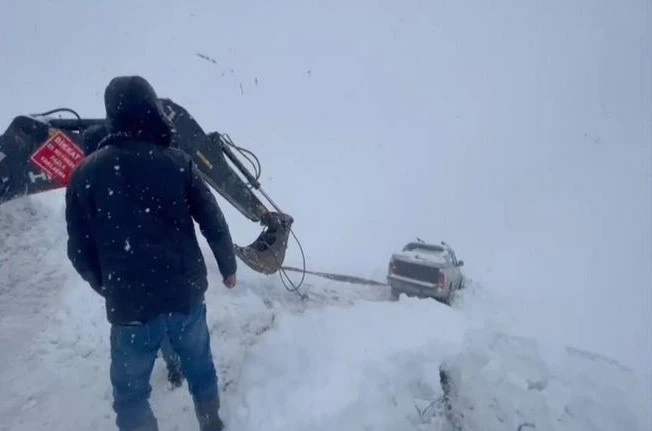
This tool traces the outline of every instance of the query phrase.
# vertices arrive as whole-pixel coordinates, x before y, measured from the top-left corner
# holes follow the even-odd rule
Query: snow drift
[[[444,360],[442,367],[448,387],[445,394],[448,420],[457,429],[468,431],[490,431],[528,429],[565,431],[578,430],[606,431],[613,430],[646,430],[650,423],[650,407],[643,402],[647,389],[642,385],[637,374],[610,358],[569,347],[544,345],[535,340],[508,334],[483,331],[472,331],[467,334],[462,352]]]

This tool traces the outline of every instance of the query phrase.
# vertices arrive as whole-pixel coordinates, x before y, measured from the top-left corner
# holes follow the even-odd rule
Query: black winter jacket
[[[197,222],[215,257],[223,278],[236,273],[234,248],[228,226],[216,200],[190,157],[182,151],[168,146],[169,141],[152,134],[116,130],[114,122],[111,134],[100,143],[100,148],[89,156],[75,171],[66,192],[66,215],[68,236],[68,256],[78,273],[106,300],[107,317],[110,323],[121,324],[137,321],[144,322],[161,313],[186,311],[203,300],[207,285],[207,269],[196,237],[193,219]]]

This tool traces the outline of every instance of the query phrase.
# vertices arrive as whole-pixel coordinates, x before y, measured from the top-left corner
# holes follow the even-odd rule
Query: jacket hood
[[[94,151],[99,148],[100,142],[109,134],[106,124],[99,124],[88,127],[83,133],[83,137],[84,147],[90,152]]]
[[[105,91],[104,97],[108,129],[108,133],[122,135],[129,138],[151,140],[166,146],[170,145],[173,127],[171,123],[164,114],[162,106],[155,91],[145,78],[138,76],[122,76],[111,79]]]

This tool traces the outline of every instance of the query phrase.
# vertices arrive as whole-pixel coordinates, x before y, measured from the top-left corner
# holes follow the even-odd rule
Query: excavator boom
[[[248,170],[238,155],[245,156],[248,151],[237,147],[228,136],[217,132],[206,133],[185,109],[169,99],[160,99],[166,114],[173,124],[175,129],[172,145],[181,149],[191,156],[208,184],[248,219],[264,226],[264,230],[254,242],[247,246],[234,245],[237,256],[252,269],[263,274],[273,274],[281,268],[284,260],[291,228],[294,221],[291,216],[282,212],[262,189],[257,177]],[[105,119],[82,119],[73,110],[61,109],[38,115],[23,115],[15,117],[5,132],[0,137],[0,204],[25,196],[65,187],[74,168],[97,148],[89,148],[84,138],[84,133],[89,127],[104,124]],[[62,111],[72,112],[77,118],[53,118],[48,115]],[[275,211],[270,211],[255,194],[256,189],[272,206]]]

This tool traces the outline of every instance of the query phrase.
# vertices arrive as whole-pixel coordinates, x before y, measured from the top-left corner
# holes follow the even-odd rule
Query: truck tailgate
[[[391,274],[409,278],[430,283],[437,283],[439,278],[439,269],[435,267],[406,261],[397,259],[394,259],[392,263],[392,269]]]

